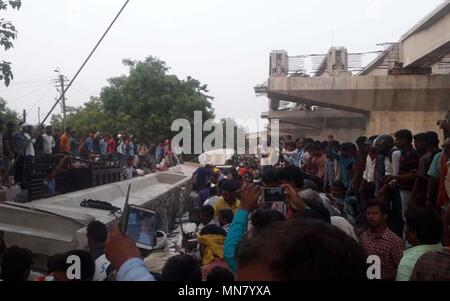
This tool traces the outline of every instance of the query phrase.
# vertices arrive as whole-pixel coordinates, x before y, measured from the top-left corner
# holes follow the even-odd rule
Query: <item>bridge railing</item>
[[[66,168],[58,172],[55,180],[56,194],[64,194],[77,191],[121,181],[122,179],[123,163],[119,161],[103,159],[96,161],[92,161],[75,158],[70,158],[70,168]],[[49,197],[43,189],[44,182],[48,175],[49,170],[57,167],[60,159],[50,156],[37,158],[32,162],[28,162],[25,166],[25,185],[28,190],[28,201],[32,201],[44,198]]]

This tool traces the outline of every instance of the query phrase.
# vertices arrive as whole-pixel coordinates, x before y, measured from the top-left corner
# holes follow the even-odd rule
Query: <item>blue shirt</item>
[[[45,179],[43,183],[43,189],[44,194],[48,195],[52,195],[56,193],[56,186],[55,179],[49,180],[50,179]]]
[[[117,281],[145,281],[155,281],[154,277],[150,273],[147,268],[143,260],[139,258],[132,258],[127,261],[122,265],[117,274]]]
[[[126,151],[127,158],[133,158],[134,156],[134,145],[135,144],[131,143],[127,146]]]
[[[355,162],[355,159],[353,158],[342,158],[341,156],[340,164],[342,177],[341,180],[345,187],[349,187],[351,183],[351,171],[353,166]]]
[[[441,153],[436,154],[431,164],[430,168],[428,172],[428,176],[435,178],[440,178],[441,170],[441,164],[443,152],[439,152]]]
[[[294,165],[298,167],[300,167],[300,162],[301,158],[303,155],[304,151],[301,149],[297,149],[297,153],[295,157]]]
[[[326,166],[326,183],[329,187],[330,186],[334,183],[336,177],[335,170],[335,160],[333,159],[327,159]]]
[[[351,182],[351,171],[355,162],[355,158],[345,158],[333,151],[332,151],[328,153],[330,157],[338,161],[340,165],[341,177],[341,181],[344,185],[344,186],[348,188],[350,186]]]
[[[156,148],[155,152],[155,156],[157,161],[156,163],[160,163],[161,159],[162,159],[161,152],[162,147],[159,144]]]
[[[69,141],[70,145],[71,155],[72,158],[77,158],[78,156],[78,144],[77,140],[73,137],[71,137]]]
[[[203,188],[205,188],[202,186],[206,185],[207,180],[210,173],[206,168],[202,167],[199,167],[194,174],[196,177],[196,183],[200,185],[202,189]]]
[[[92,153],[93,149],[93,139],[91,137],[87,137],[89,138],[86,138],[85,142],[86,150],[89,152],[87,153]]]
[[[106,140],[105,139],[101,139],[99,143],[100,145],[100,153],[102,156],[106,156],[107,154],[107,147],[108,145]]]
[[[95,154],[100,154],[100,143],[98,139],[93,139],[93,150]]]
[[[284,159],[290,163],[290,164],[298,167],[300,163],[300,158],[302,157],[303,153],[304,152],[300,149],[296,149],[296,152],[293,154],[285,154],[283,155]]]
[[[232,272],[236,273],[237,269],[236,250],[237,246],[242,240],[247,230],[248,224],[248,220],[249,212],[242,209],[238,209],[234,216],[233,222],[229,228],[227,236],[225,241],[224,248],[224,258]]]
[[[206,188],[204,189],[199,192],[199,196],[200,198],[201,204],[204,204],[206,201],[210,196],[210,188]]]

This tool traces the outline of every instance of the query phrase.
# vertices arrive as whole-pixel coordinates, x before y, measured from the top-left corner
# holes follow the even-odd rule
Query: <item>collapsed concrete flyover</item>
[[[258,93],[264,92],[270,100],[268,119],[280,119],[280,127],[299,137],[306,136],[322,139],[333,133],[338,132],[337,139],[354,139],[357,133],[369,135],[394,132],[400,128],[408,128],[415,132],[436,130],[436,122],[445,117],[450,108],[450,1],[446,1],[401,38],[398,43],[394,43],[384,50],[371,62],[356,71],[349,59],[355,54],[348,54],[345,48],[331,48],[314,71],[309,73],[293,68],[293,60],[300,56],[290,57],[286,51],[275,51],[271,53],[270,77],[265,86],[256,88]],[[279,108],[281,103],[290,103],[294,105],[288,110]]]

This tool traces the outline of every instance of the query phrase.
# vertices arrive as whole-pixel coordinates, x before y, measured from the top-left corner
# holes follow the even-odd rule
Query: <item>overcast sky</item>
[[[149,55],[157,56],[171,66],[171,72],[182,78],[189,75],[209,86],[211,95],[215,97],[213,105],[219,118],[226,117],[246,119],[259,119],[262,112],[268,111],[267,100],[262,97],[256,98],[253,88],[256,84],[264,83],[268,76],[269,52],[276,49],[285,49],[292,55],[315,53],[325,53],[331,45],[333,30],[335,45],[346,46],[350,52],[379,50],[376,44],[384,42],[394,42],[439,4],[442,0],[207,0],[131,0],[130,4],[68,94],[68,106],[79,106],[86,102],[90,95],[98,95],[108,78],[124,74],[128,71],[121,63],[122,58],[143,59]],[[14,21],[19,33],[14,48],[6,53],[0,50],[1,58],[13,62],[14,82],[9,88],[0,87],[0,96],[8,100],[10,107],[21,112],[25,109],[30,112],[29,122],[37,122],[39,105],[43,116],[49,111],[57,94],[56,89],[50,80],[56,76],[53,71],[57,66],[69,78],[73,75],[122,5],[124,0],[22,0],[23,6],[19,12],[9,12],[1,16]]]

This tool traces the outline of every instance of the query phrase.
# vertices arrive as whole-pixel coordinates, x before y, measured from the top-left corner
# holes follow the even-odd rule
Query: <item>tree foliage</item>
[[[18,116],[18,113],[12,110],[7,107],[7,101],[0,97],[0,119],[6,122],[15,122],[16,124],[19,123],[20,120]]]
[[[169,74],[169,69],[163,61],[150,56],[143,61],[123,60],[124,65],[129,67],[129,74],[109,79],[109,85],[103,88],[99,98],[93,98],[81,108],[77,108],[68,114],[67,125],[83,135],[89,131],[104,131],[112,134],[121,132],[132,134],[141,141],[150,144],[174,136],[171,130],[172,122],[178,119],[188,119],[193,125],[194,111],[203,111],[203,120],[215,117],[211,102],[213,98],[207,94],[208,90],[206,85],[202,85],[199,81],[190,77],[182,80],[176,76]],[[61,116],[53,116],[52,125],[61,127]]]
[[[75,130],[79,136],[86,136],[88,133],[100,131],[101,132],[109,132],[110,128],[107,123],[111,122],[106,118],[106,114],[104,112],[102,103],[100,102],[98,98],[92,97],[90,101],[83,106],[78,108],[70,107],[66,107],[67,126]],[[52,116],[51,124],[56,128],[63,129],[63,119],[62,115],[58,114]]]
[[[13,48],[13,42],[17,37],[17,31],[15,27],[11,22],[1,18],[0,21],[0,47],[4,47],[4,51],[8,51],[9,49]],[[4,81],[4,85],[8,86],[13,78],[13,74],[11,68],[11,63],[0,59],[0,81]],[[6,10],[10,8],[19,10],[22,4],[20,0],[0,0],[0,10]]]

